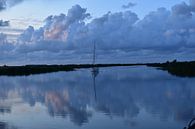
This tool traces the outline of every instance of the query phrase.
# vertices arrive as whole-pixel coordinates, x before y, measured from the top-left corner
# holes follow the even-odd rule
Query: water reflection
[[[8,125],[6,122],[1,122],[0,120],[0,129],[18,129],[16,127]]]
[[[93,84],[94,90],[94,94],[95,102],[97,99],[96,86],[96,77],[98,76],[99,72],[99,68],[97,67],[93,67],[91,73],[92,71]]]
[[[0,116],[4,116],[1,119],[14,122],[13,118],[16,113],[23,114],[27,113],[27,117],[32,117],[31,110],[37,109],[41,115],[45,106],[50,117],[48,121],[59,117],[72,122],[79,127],[86,126],[86,124],[97,118],[104,116],[114,122],[109,125],[114,124],[115,119],[119,119],[118,121],[123,121],[122,124],[116,123],[119,127],[112,127],[117,129],[122,128],[126,129],[130,128],[141,129],[149,128],[153,129],[157,128],[162,129],[170,126],[174,129],[184,127],[187,121],[195,116],[195,87],[192,85],[195,84],[195,79],[189,78],[179,78],[172,76],[167,73],[150,68],[142,67],[118,67],[114,68],[105,68],[101,69],[96,72],[90,70],[81,70],[67,73],[63,72],[25,77],[0,77]],[[148,121],[155,122],[153,125],[148,123]],[[105,114],[97,117],[97,113]],[[43,115],[38,116],[43,118]],[[25,105],[27,103],[29,107]],[[10,115],[14,115],[11,118]],[[37,106],[39,104],[42,106]]]
[[[71,105],[70,101],[69,103],[68,93],[65,91],[63,91],[67,93],[62,93],[62,94],[58,92],[50,92],[46,93],[45,98],[45,104],[48,108],[49,114],[52,116],[63,116],[61,117],[65,118],[70,114],[69,118],[70,116],[71,121],[80,126],[84,123],[87,123],[89,118],[91,115],[91,113],[87,112],[85,108],[79,107],[78,108]]]
[[[0,129],[7,129],[7,124],[3,122],[0,122]]]

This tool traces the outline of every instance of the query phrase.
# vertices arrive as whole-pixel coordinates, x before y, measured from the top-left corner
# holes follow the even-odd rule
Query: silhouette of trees
[[[166,63],[158,63],[148,64],[148,66],[157,67],[157,68],[165,71],[169,71],[167,72],[169,73],[176,76],[183,77],[195,77],[195,61],[187,62],[177,62],[177,60],[175,60],[171,62],[167,61]]]

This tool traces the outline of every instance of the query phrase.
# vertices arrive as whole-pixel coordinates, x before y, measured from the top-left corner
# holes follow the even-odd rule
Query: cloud
[[[0,27],[9,26],[9,21],[6,21],[0,20]]]
[[[44,40],[53,40],[62,41],[66,41],[68,36],[68,31],[72,26],[76,25],[81,26],[79,25],[85,24],[84,21],[85,19],[90,17],[90,13],[86,13],[86,9],[84,8],[82,8],[78,5],[76,5],[69,9],[67,15],[63,14],[61,14],[58,16],[48,16],[45,20],[45,25],[38,30],[34,30],[34,28],[30,26],[27,30],[25,30],[23,34],[19,37],[19,41],[22,42],[30,42]]]
[[[5,9],[6,7],[6,1],[4,0],[0,0],[0,11]]]
[[[178,4],[172,7],[173,14],[178,15],[188,16],[192,16],[192,12],[190,11],[192,11],[189,5],[188,5],[184,2],[180,3],[182,4]]]
[[[92,17],[87,11],[87,9],[80,6],[76,5],[69,9],[67,14],[63,14],[47,17],[43,26],[38,29],[35,29],[31,26],[24,31],[19,37],[17,43],[7,48],[13,48],[10,53],[6,54],[4,58],[0,56],[0,59],[7,61],[9,56],[9,58],[18,57],[14,59],[16,60],[24,61],[24,63],[33,62],[47,62],[68,63],[72,61],[71,63],[89,63],[92,57],[93,43],[96,42],[98,58],[99,62],[111,62],[115,60],[118,62],[142,62],[171,60],[175,58],[182,60],[191,60],[194,56],[195,42],[194,44],[195,34],[195,16],[193,8],[195,2],[191,0],[189,4],[183,2],[179,4],[174,5],[171,10],[164,8],[160,8],[147,14],[143,19],[139,19],[136,13],[128,10],[127,11],[117,12],[113,13],[109,12],[98,18],[87,20]]]
[[[10,7],[17,5],[17,4],[22,2],[24,0],[0,0],[0,11],[4,10]]]
[[[5,34],[1,33],[0,34],[0,38],[1,44],[3,44],[7,42],[7,38]]]
[[[82,21],[90,16],[90,14],[86,13],[86,9],[84,8],[82,8],[78,5],[76,5],[69,9],[67,15],[63,14],[62,14],[58,16],[50,16],[44,21],[46,21],[46,25],[44,27],[44,39],[48,40],[49,39],[55,39],[62,40],[66,40],[68,34],[67,30],[74,24],[84,24],[84,21]]]
[[[190,0],[190,4],[191,10],[195,12],[195,0]]]
[[[22,0],[7,0],[7,5],[10,7],[14,6],[24,1]]]
[[[191,14],[195,12],[195,0],[190,0],[188,5],[186,2],[183,2],[179,4],[177,4],[172,7],[172,11],[174,15],[186,16],[189,17],[193,15]]]
[[[136,4],[131,2],[130,1],[127,5],[123,5],[122,8],[124,9],[128,9],[132,7],[136,6]]]
[[[7,36],[4,34],[0,33],[0,53],[3,57],[5,53],[5,55],[10,52],[12,52],[10,51],[14,49],[13,44],[7,42]]]

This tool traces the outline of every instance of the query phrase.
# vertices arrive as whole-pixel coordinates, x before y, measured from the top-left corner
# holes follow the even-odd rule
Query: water
[[[0,129],[182,129],[195,115],[195,78],[180,78],[170,75],[166,72],[146,67],[115,67],[111,68],[101,68],[98,73],[94,77],[90,69],[86,69],[70,72],[62,72],[47,74],[27,76],[28,77],[0,77]]]

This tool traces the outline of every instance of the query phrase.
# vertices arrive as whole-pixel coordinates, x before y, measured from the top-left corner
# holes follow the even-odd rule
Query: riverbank
[[[183,77],[195,77],[195,61],[185,62],[177,62],[176,60],[172,62],[160,63],[155,63],[137,64],[94,64],[96,65],[90,64],[81,64],[63,65],[34,65],[16,66],[0,66],[0,76],[26,76],[36,74],[49,73],[53,72],[66,71],[73,71],[77,69],[90,68],[95,68],[93,67],[99,68],[104,67],[108,67],[127,66],[143,66],[154,67],[161,70],[166,71],[171,74],[176,76]]]
[[[98,67],[96,68],[104,67],[110,67],[123,66],[127,66],[144,65],[142,64],[94,64],[96,65],[90,64],[81,64],[75,65],[75,64],[73,65],[33,65],[17,66],[0,66],[0,76],[26,76],[34,74],[38,74],[47,73],[63,71],[73,71],[77,69],[88,68]]]
[[[160,63],[155,63],[147,64],[147,66],[151,67],[155,67],[161,70],[166,71],[172,75],[180,77],[195,77],[195,61],[185,62],[177,62],[176,60],[172,62]]]

